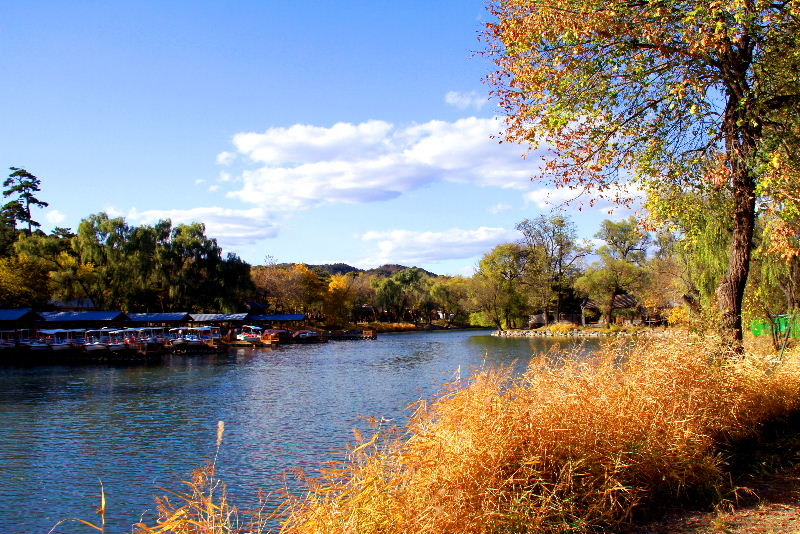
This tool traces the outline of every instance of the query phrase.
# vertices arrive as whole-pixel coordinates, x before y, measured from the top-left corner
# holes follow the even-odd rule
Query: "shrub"
[[[687,308],[683,306],[676,306],[672,308],[668,317],[668,321],[671,326],[684,326],[688,324],[690,319],[689,312]]]
[[[556,323],[548,327],[548,331],[553,334],[560,335],[568,334],[575,328],[573,324],[569,323]]]

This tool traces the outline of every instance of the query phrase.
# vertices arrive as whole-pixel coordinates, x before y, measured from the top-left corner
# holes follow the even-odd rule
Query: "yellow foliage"
[[[668,319],[669,324],[675,326],[680,326],[687,325],[690,319],[689,312],[687,308],[683,306],[674,306],[670,312]]]
[[[339,293],[337,294],[345,293],[349,290],[352,284],[350,278],[345,275],[341,275],[333,274],[329,283],[328,289],[330,293]]]
[[[563,335],[571,332],[575,327],[572,323],[556,323],[548,327],[548,331],[554,334],[558,334]]]

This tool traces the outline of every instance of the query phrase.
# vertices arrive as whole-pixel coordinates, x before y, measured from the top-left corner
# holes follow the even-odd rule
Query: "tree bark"
[[[616,293],[613,293],[610,298],[608,305],[607,313],[604,314],[604,321],[607,326],[611,326],[613,317],[614,304]]]
[[[746,175],[738,179],[734,176],[734,230],[732,236],[732,243],[727,273],[723,279],[717,291],[719,308],[721,313],[721,333],[724,339],[740,347],[743,339],[742,314],[742,303],[750,266],[752,243],[755,224],[755,184],[747,169],[742,165],[737,174]]]
[[[721,314],[721,334],[724,340],[732,344],[738,353],[743,351],[742,303],[750,267],[752,245],[756,218],[756,183],[751,168],[759,134],[759,128],[747,125],[749,116],[737,97],[729,99],[725,122],[726,144],[727,156],[730,166],[733,195],[733,218],[734,226],[729,261],[726,275],[721,282],[717,292],[719,310]]]

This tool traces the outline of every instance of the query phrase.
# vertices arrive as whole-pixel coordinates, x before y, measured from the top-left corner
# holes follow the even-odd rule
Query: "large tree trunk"
[[[604,314],[604,321],[607,326],[611,326],[613,317],[614,304],[616,293],[612,293],[612,294],[608,303],[607,310]]]
[[[746,171],[742,172],[748,176],[744,183],[734,186],[734,218],[735,224],[732,236],[732,243],[727,273],[717,291],[719,308],[721,313],[721,332],[724,339],[740,346],[743,336],[742,317],[742,303],[750,266],[752,242],[755,223],[755,187],[752,179]]]
[[[730,342],[738,351],[742,350],[743,329],[742,324],[742,304],[750,266],[752,245],[756,218],[755,207],[756,203],[755,180],[751,170],[752,160],[755,153],[758,135],[757,129],[744,125],[747,115],[740,112],[738,100],[734,97],[728,104],[730,112],[726,118],[726,148],[730,167],[734,206],[733,210],[734,228],[727,272],[717,291],[718,304],[721,315],[720,330],[724,340]]]
[[[717,291],[718,304],[721,315],[720,334],[739,352],[743,352],[742,304],[750,266],[752,244],[755,224],[756,186],[754,174],[754,160],[761,135],[761,123],[756,118],[759,114],[753,109],[754,99],[749,98],[752,88],[748,73],[753,59],[754,41],[746,34],[737,39],[736,44],[723,53],[721,59],[723,76],[725,80],[727,101],[723,123],[726,157],[730,173],[734,204],[733,209],[734,228],[727,272]]]

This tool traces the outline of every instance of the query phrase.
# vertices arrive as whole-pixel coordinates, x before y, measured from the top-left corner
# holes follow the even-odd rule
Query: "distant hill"
[[[336,263],[334,264],[312,265],[309,264],[308,267],[313,270],[318,270],[327,273],[331,275],[340,275],[347,274],[353,272],[360,273],[364,271],[355,267],[342,263]]]
[[[336,263],[334,264],[312,265],[308,265],[309,269],[322,271],[332,275],[335,274],[339,275],[353,272],[358,273],[363,273],[372,274],[380,276],[389,277],[398,272],[410,268],[406,266],[395,264],[388,264],[375,268],[367,270],[360,269],[343,263]],[[424,269],[419,269],[426,275],[432,277],[437,277],[438,275]]]

